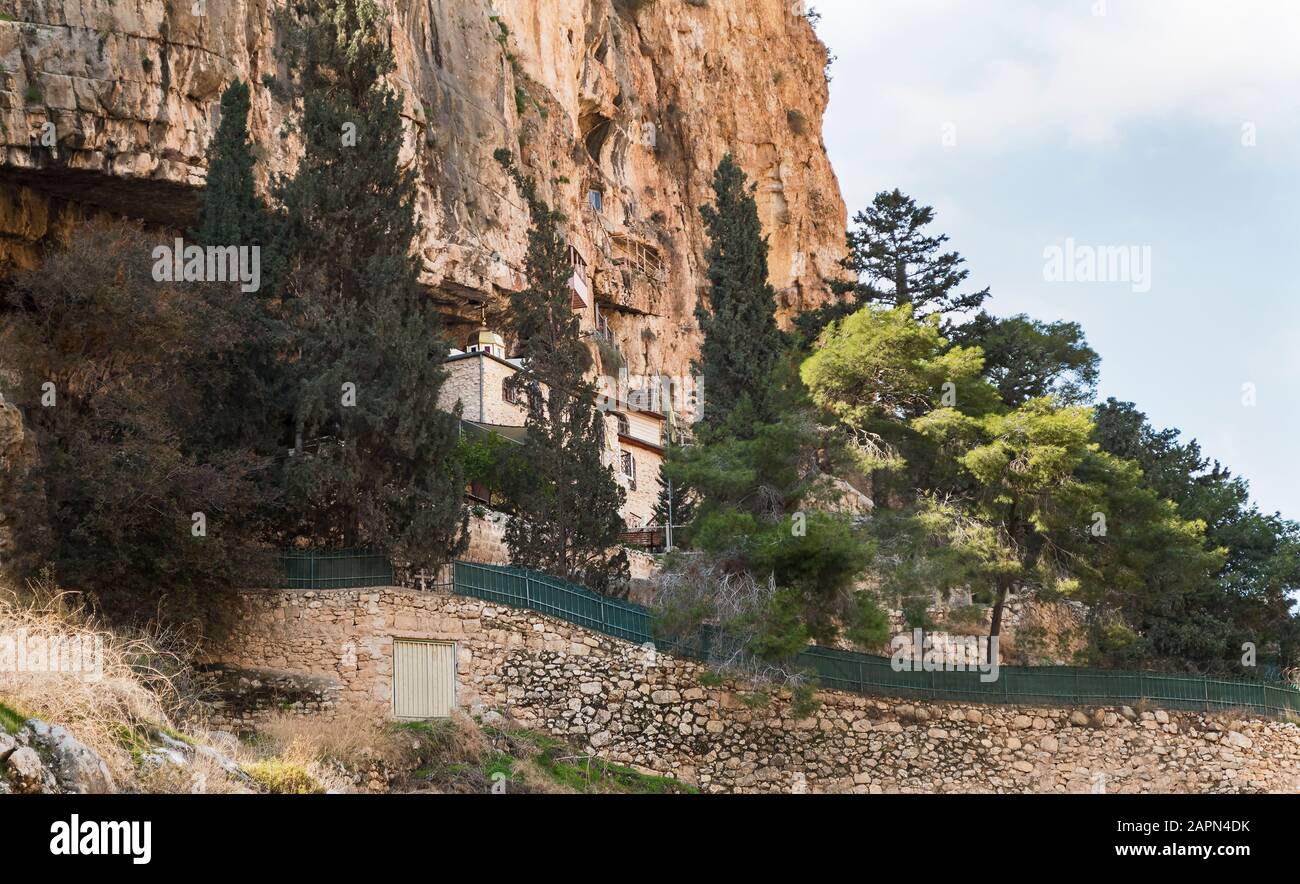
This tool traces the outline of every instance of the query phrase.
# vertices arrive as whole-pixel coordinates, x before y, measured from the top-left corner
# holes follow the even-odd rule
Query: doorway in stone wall
[[[401,720],[423,720],[449,717],[456,704],[456,647],[454,643],[397,639],[393,643],[393,716]]]

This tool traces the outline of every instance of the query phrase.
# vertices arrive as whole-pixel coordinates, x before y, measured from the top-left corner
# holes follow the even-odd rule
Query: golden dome
[[[466,347],[467,352],[485,352],[503,359],[505,354],[505,346],[503,337],[485,326],[484,325],[471,334]]]
[[[471,347],[476,344],[481,345],[492,345],[500,347],[504,347],[504,340],[499,334],[484,327],[477,330],[471,337],[469,343]]]

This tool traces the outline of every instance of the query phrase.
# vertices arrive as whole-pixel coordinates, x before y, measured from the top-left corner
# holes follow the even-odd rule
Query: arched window
[[[628,419],[625,414],[616,414],[617,432],[621,435],[626,436],[630,435],[630,428]]]
[[[501,395],[504,402],[511,404],[517,404],[519,400],[519,396],[517,388],[510,382],[511,378],[503,378],[502,383],[502,390]]]

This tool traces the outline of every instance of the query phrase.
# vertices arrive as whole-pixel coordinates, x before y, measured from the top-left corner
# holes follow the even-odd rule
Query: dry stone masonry
[[[391,708],[393,639],[406,638],[457,642],[458,706],[487,720],[504,714],[540,729],[574,738],[600,757],[680,778],[711,792],[1300,792],[1300,726],[1251,716],[1215,715],[1128,708],[1052,709],[916,702],[822,691],[816,712],[803,719],[792,716],[789,699],[778,695],[759,703],[741,684],[715,684],[703,667],[536,614],[448,594],[386,588],[369,590],[256,592],[245,594],[235,639],[207,651],[210,662],[223,665],[227,684],[235,684],[223,711],[231,726],[253,728],[263,715],[287,709],[326,715],[345,710],[370,710],[386,716]],[[275,683],[295,685],[282,703],[265,690]]]

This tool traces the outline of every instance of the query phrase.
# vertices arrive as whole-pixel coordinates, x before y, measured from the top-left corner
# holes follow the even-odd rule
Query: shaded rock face
[[[25,430],[20,411],[16,406],[6,402],[0,393],[0,573],[7,568],[13,553],[13,528],[12,515],[20,483],[35,457],[35,446],[30,434]]]
[[[711,172],[725,152],[733,152],[755,183],[783,316],[826,299],[825,278],[838,272],[846,213],[820,137],[826,52],[793,0],[660,0],[633,14],[621,0],[443,0],[380,0],[390,13],[391,39],[398,65],[391,83],[402,92],[408,129],[404,160],[418,168],[425,282],[461,335],[484,301],[499,323],[508,291],[521,286],[527,216],[522,201],[491,155],[508,147],[541,182],[544,195],[569,215],[571,240],[586,262],[590,287],[632,373],[684,374],[698,339],[692,311],[704,283],[704,231],[697,207],[710,199]],[[292,169],[298,148],[285,124],[294,117],[292,90],[277,50],[271,0],[0,0],[0,54],[0,148],[0,258],[22,265],[35,261],[40,243],[57,238],[80,218],[100,212],[125,213],[172,232],[192,224],[221,90],[235,76],[253,85],[252,131],[263,155],[262,174]],[[582,316],[585,328],[599,322],[590,304]]]

